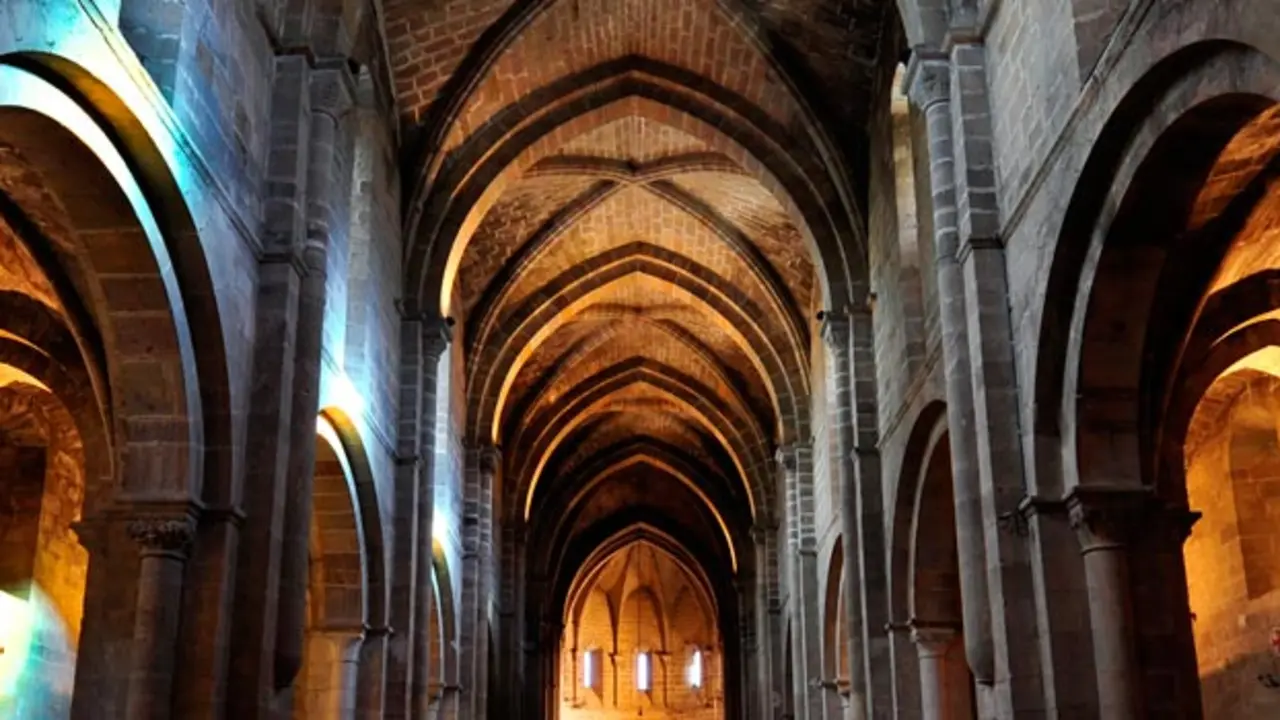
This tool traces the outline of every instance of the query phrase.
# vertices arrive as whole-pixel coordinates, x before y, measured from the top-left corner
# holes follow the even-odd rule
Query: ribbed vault
[[[660,548],[701,576],[722,631],[737,623],[733,584],[739,569],[755,567],[751,529],[777,523],[777,447],[809,438],[813,318],[816,311],[866,300],[862,192],[846,168],[858,164],[870,71],[892,4],[875,0],[746,3],[740,0],[548,0],[514,3],[387,3],[388,32],[403,125],[410,150],[406,303],[412,311],[450,317],[465,359],[465,442],[501,448],[499,523],[525,529],[528,582],[547,583],[550,595],[533,597],[527,622],[561,611],[574,581],[628,541]]]

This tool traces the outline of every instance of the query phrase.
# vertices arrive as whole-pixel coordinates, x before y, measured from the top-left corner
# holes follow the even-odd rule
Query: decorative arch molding
[[[843,538],[838,536],[834,542],[828,562],[823,593],[823,668],[828,677],[837,681],[848,679],[840,675],[846,669],[847,661],[842,661],[842,639],[847,636],[842,626],[849,621],[842,616],[844,611]]]
[[[0,107],[24,108],[75,126],[69,127],[108,170],[126,196],[130,207],[144,227],[145,237],[165,278],[165,293],[183,328],[177,331],[187,373],[198,380],[198,401],[188,409],[197,411],[203,444],[204,472],[195,479],[197,493],[203,492],[205,504],[226,505],[231,501],[239,471],[232,430],[232,390],[228,368],[223,319],[209,262],[188,197],[179,182],[211,187],[220,202],[226,200],[203,164],[195,163],[195,177],[183,178],[179,156],[193,156],[197,153],[171,116],[134,109],[149,102],[163,108],[161,100],[142,97],[130,81],[121,81],[123,70],[117,61],[107,72],[111,79],[95,75],[80,59],[18,45],[19,52],[0,53],[0,86],[4,86]],[[87,334],[81,344],[107,367],[96,337]],[[71,328],[78,335],[87,328],[80,326]]]
[[[387,621],[390,602],[388,576],[390,560],[384,539],[386,528],[381,513],[374,474],[369,459],[368,451],[354,419],[338,408],[326,407],[321,409],[317,428],[326,425],[332,430],[330,443],[336,442],[341,452],[342,460],[349,471],[349,489],[360,532],[366,591],[366,624],[372,627],[384,627]]]
[[[83,450],[86,493],[83,505],[84,517],[105,510],[116,487],[112,447],[107,431],[109,426],[103,418],[101,406],[96,402],[87,373],[80,364],[68,364],[19,339],[15,339],[0,333],[0,365],[9,365],[39,382],[54,395],[70,417],[79,435]],[[8,329],[4,304],[0,302],[0,330]]]
[[[501,344],[491,344],[479,338],[468,380],[469,400],[478,411],[472,415],[469,436],[486,439],[501,430],[498,424],[509,387],[523,362],[539,344],[613,283],[637,272],[668,283],[697,305],[705,306],[711,316],[723,319],[725,329],[754,363],[774,401],[779,421],[778,434],[800,436],[807,427],[806,407],[807,377],[802,367],[803,349],[793,346],[790,353],[779,347],[755,321],[757,311],[738,298],[733,288],[700,266],[655,246],[639,243],[606,252],[551,282],[552,291],[533,298],[510,316],[519,324],[503,334]]]
[[[536,504],[538,508],[570,508],[584,497],[590,486],[637,462],[645,462],[662,471],[696,482],[697,487],[734,527],[746,529],[752,520],[740,511],[734,480],[688,454],[679,447],[652,437],[644,436],[616,443],[592,454],[590,461],[557,478],[557,483],[544,495],[538,496]],[[535,528],[542,526],[538,521],[541,516],[536,513],[532,517]],[[563,518],[553,517],[558,526]]]
[[[503,176],[538,162],[537,152],[550,152],[561,140],[598,125],[591,113],[632,98],[664,110],[653,114],[658,121],[669,125],[675,117],[695,136],[713,136],[746,171],[762,183],[797,220],[820,267],[825,307],[844,304],[856,296],[852,289],[866,284],[865,250],[850,257],[847,245],[864,248],[859,212],[851,204],[852,194],[838,190],[833,176],[799,166],[788,150],[787,133],[744,101],[718,88],[700,88],[705,81],[680,69],[635,57],[616,60],[553,83],[498,114],[490,129],[476,135],[454,153],[448,172],[415,195],[407,228],[413,240],[406,263],[408,296],[424,311],[447,313],[453,276],[479,219],[504,188]],[[526,118],[528,107],[545,108],[537,117]]]
[[[1272,99],[1280,76],[1280,65],[1273,58],[1235,41],[1191,41],[1173,54],[1146,67],[1135,82],[1131,73],[1116,72],[1113,83],[1133,82],[1108,117],[1081,172],[1058,238],[1048,279],[1035,362],[1035,409],[1032,443],[1039,493],[1068,489],[1085,476],[1104,472],[1108,478],[1151,483],[1150,468],[1141,465],[1139,452],[1119,453],[1118,464],[1104,469],[1080,466],[1085,457],[1080,448],[1093,442],[1082,418],[1098,400],[1085,392],[1091,359],[1086,325],[1097,290],[1121,269],[1106,251],[1112,249],[1113,223],[1120,217],[1133,184],[1174,130],[1197,110],[1216,102],[1229,104],[1240,119],[1234,130],[1222,118],[1215,127],[1222,144]],[[1129,357],[1131,365],[1113,369],[1110,374],[1124,385],[1114,388],[1122,399],[1106,409],[1132,434],[1134,447],[1152,439],[1142,428],[1139,398],[1144,391],[1138,379],[1144,333],[1135,330],[1128,342],[1140,345],[1134,352],[1110,352],[1109,357]],[[1131,298],[1120,305],[1128,310],[1127,326],[1143,329],[1150,298]],[[1207,140],[1196,144],[1206,156],[1199,160],[1206,172],[1217,152]],[[1135,291],[1155,283],[1135,282],[1130,274],[1122,281]]]
[[[345,498],[349,504],[342,516],[349,524],[349,530],[354,533],[359,557],[360,617],[327,618],[331,622],[381,627],[386,623],[388,602],[382,534],[383,529],[379,521],[375,491],[369,466],[357,433],[349,418],[336,409],[326,408],[321,411],[316,424],[318,443],[323,443],[340,466],[345,487]],[[333,527],[334,531],[347,531],[347,527]],[[322,532],[326,530],[325,523],[318,520]],[[317,493],[325,490],[317,483]],[[318,462],[324,453],[318,453]],[[333,515],[333,508],[329,508],[329,514]]]

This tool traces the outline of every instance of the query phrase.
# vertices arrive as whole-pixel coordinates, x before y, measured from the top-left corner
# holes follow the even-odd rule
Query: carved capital
[[[1081,485],[1073,489],[1064,499],[1071,525],[1077,532],[1084,553],[1101,550],[1122,548],[1127,544],[1134,529],[1146,519],[1153,508],[1153,495],[1148,489],[1141,487]]]
[[[164,554],[185,555],[195,535],[195,522],[188,514],[179,516],[160,516],[135,518],[129,521],[126,528],[129,537],[139,545],[143,555],[156,554]]]
[[[908,97],[912,103],[925,112],[933,105],[950,100],[951,69],[949,60],[944,54],[934,54],[914,53],[910,61],[904,80]]]

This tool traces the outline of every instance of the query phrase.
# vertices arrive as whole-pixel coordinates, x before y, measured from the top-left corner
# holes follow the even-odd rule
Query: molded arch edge
[[[185,228],[164,228],[158,222],[166,216],[153,214],[151,199],[147,196],[126,155],[130,148],[117,146],[116,128],[103,123],[104,114],[85,97],[73,94],[75,85],[27,56],[0,57],[0,112],[26,113],[31,120],[66,136],[70,142],[59,144],[59,153],[81,153],[110,177],[116,186],[102,189],[109,196],[101,209],[115,221],[138,231],[149,252],[149,273],[160,281],[164,305],[170,321],[161,338],[162,352],[170,353],[177,379],[175,406],[170,409],[185,428],[183,439],[166,445],[186,477],[175,478],[135,478],[126,472],[125,477],[139,482],[139,486],[122,486],[123,491],[143,497],[156,493],[177,493],[195,501],[202,493],[206,470],[217,468],[218,463],[206,464],[205,419],[202,391],[212,394],[225,387],[225,373],[208,365],[221,365],[221,343],[216,336],[205,345],[211,362],[204,365],[210,376],[208,389],[201,388],[196,338],[186,311],[182,279],[178,275],[169,244],[190,260],[180,267],[205,267],[203,255],[188,215]],[[220,428],[224,433],[209,440],[225,440],[228,456],[230,444],[229,416],[210,410],[208,417],[216,425],[218,420],[228,420]],[[78,75],[85,85],[93,85],[92,76],[67,62],[49,58],[49,62]],[[115,414],[115,433],[127,442],[125,418]],[[98,82],[95,99],[105,103],[115,98]],[[110,363],[107,368],[113,385],[128,383]],[[105,316],[112,308],[104,294],[95,298]],[[118,120],[129,117],[119,101],[113,109]],[[122,394],[117,386],[113,395],[119,411]],[[31,147],[20,137],[14,144],[30,152]],[[46,182],[61,180],[59,173],[43,176]],[[68,187],[50,187],[55,194],[64,195]],[[156,482],[173,485],[155,487]]]
[[[101,129],[128,170],[157,228],[167,254],[157,255],[158,264],[177,277],[175,302],[184,312],[181,320],[191,328],[185,347],[194,350],[194,358],[187,358],[198,380],[204,455],[203,476],[196,477],[196,495],[203,494],[205,503],[229,504],[236,493],[235,482],[240,476],[232,426],[232,389],[228,367],[223,318],[204,245],[192,213],[191,201],[178,182],[182,173],[195,174],[179,162],[177,154],[195,155],[194,148],[163,109],[146,119],[129,104],[146,102],[140,96],[127,101],[113,84],[95,74],[73,58],[32,48],[0,55],[0,74],[11,68],[35,76],[74,103]],[[207,184],[215,181],[207,169],[197,163],[198,183]],[[171,148],[165,130],[177,135],[176,146]]]
[[[362,584],[364,598],[362,622],[373,627],[381,627],[387,623],[389,608],[389,586],[386,581],[388,567],[376,488],[366,449],[354,424],[348,416],[336,408],[322,408],[317,421],[317,436],[329,444],[343,469],[356,526],[361,558]]]

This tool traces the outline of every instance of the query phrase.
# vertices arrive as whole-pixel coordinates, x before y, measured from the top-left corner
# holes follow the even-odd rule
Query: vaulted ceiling
[[[467,439],[502,446],[508,508],[540,529],[552,555],[624,521],[668,524],[689,543],[703,543],[717,562],[730,566],[752,523],[765,520],[775,501],[773,453],[778,443],[807,438],[812,317],[823,305],[823,258],[857,255],[851,231],[835,238],[829,227],[858,224],[848,166],[862,137],[871,82],[887,30],[897,32],[893,3],[880,0],[544,0],[513,4],[505,0],[392,0],[386,4],[386,31],[406,150],[405,171],[410,200],[409,287],[424,310],[434,306],[457,321],[456,336],[466,349]]]

